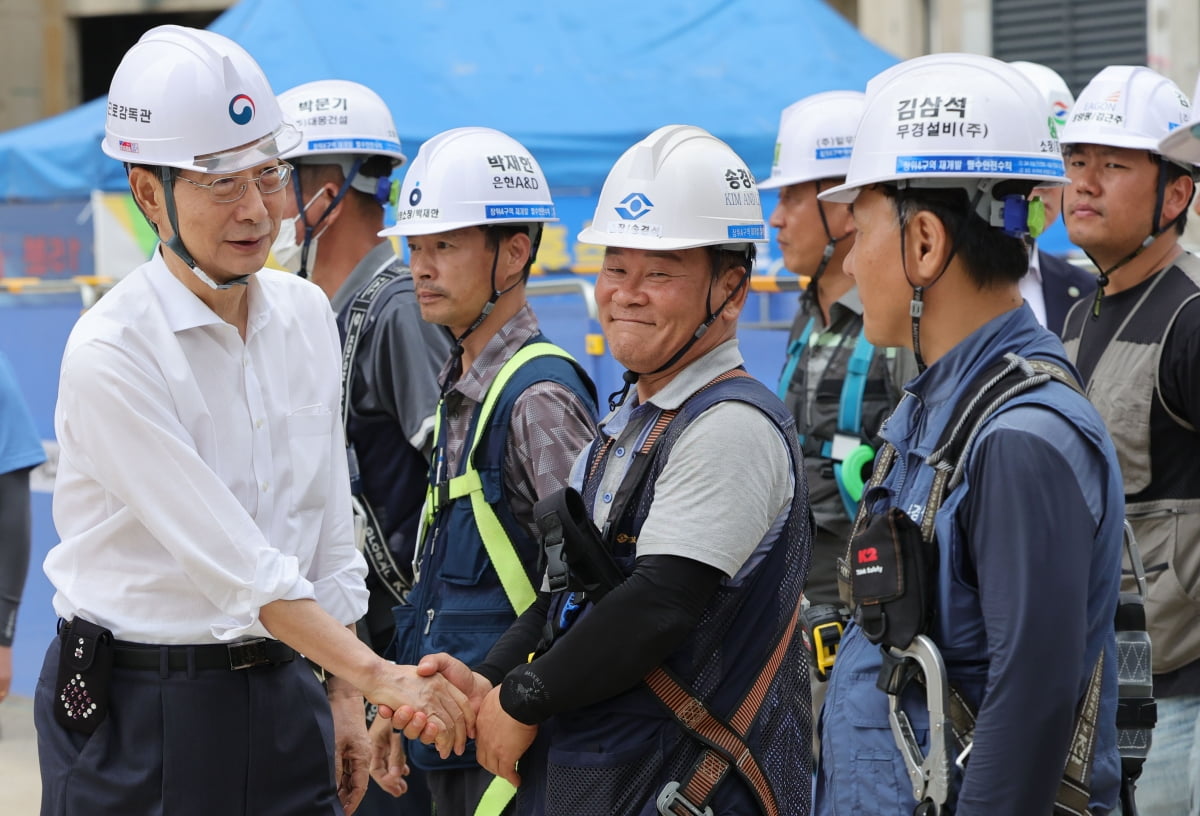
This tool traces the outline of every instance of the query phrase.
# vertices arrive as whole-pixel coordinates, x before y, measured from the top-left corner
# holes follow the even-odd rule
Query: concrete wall
[[[1197,76],[1200,71],[1200,4],[1192,0],[1148,0],[1148,66],[1173,79],[1190,97],[1195,89]],[[1194,105],[1200,102],[1193,98]]]
[[[6,130],[63,112],[81,103],[81,72],[88,68],[80,64],[77,20],[84,17],[114,15],[159,14],[202,11],[219,11],[231,6],[235,0],[0,0],[0,130]]]
[[[908,58],[934,52],[957,51],[985,54],[991,53],[991,0],[858,0],[856,17],[859,28],[869,39],[900,57]],[[1190,95],[1194,90],[1200,67],[1200,4],[1193,0],[1146,0],[1149,65],[1172,79]]]

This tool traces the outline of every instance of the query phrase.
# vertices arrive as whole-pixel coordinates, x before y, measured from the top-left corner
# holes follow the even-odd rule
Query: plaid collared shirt
[[[517,398],[509,424],[509,436],[504,465],[505,488],[511,498],[510,510],[536,541],[532,512],[535,501],[567,486],[572,466],[579,453],[594,438],[596,427],[591,410],[568,388],[553,382],[541,382],[530,387]],[[503,364],[539,330],[535,314],[527,303],[495,333],[472,364],[445,393],[447,428],[447,473],[458,474],[472,418]],[[452,361],[447,361],[439,376],[443,383],[450,374]]]

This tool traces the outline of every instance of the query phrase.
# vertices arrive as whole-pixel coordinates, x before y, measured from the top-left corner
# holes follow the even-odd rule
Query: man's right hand
[[[421,676],[431,676],[435,674],[441,674],[468,697],[476,714],[486,697],[492,689],[492,684],[482,675],[473,671],[461,661],[445,652],[423,656],[417,666],[417,673]]]
[[[467,740],[474,733],[475,709],[468,697],[442,674],[422,676],[416,666],[392,664],[381,660],[371,689],[363,689],[364,697],[381,707],[380,716],[387,719],[387,713],[392,713],[391,724],[393,728],[402,729],[406,737],[435,745],[440,756],[447,758],[451,752],[461,755],[465,749]]]

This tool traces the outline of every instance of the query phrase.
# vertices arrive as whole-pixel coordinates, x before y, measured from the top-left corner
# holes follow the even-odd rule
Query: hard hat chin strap
[[[1097,286],[1092,309],[1092,320],[1098,319],[1105,290],[1113,273],[1133,260],[1154,243],[1159,237],[1175,227],[1186,214],[1187,206],[1179,214],[1164,226],[1157,228],[1162,216],[1162,210],[1168,180],[1164,161],[1159,164],[1158,171],[1156,199],[1150,233],[1135,249],[1105,270],[1091,255],[1085,251],[1086,255],[1099,271]]]
[[[449,388],[462,374],[461,361],[464,351],[463,342],[476,331],[493,310],[498,299],[525,281],[524,272],[516,282],[503,290],[499,290],[496,284],[496,273],[501,243],[497,240],[489,277],[491,293],[480,314],[470,326],[458,338],[451,334],[453,345],[451,351],[452,364],[442,385],[442,396],[444,397]],[[536,254],[536,242],[531,250],[530,265]]]
[[[643,376],[652,376],[670,369],[680,360],[707,331],[726,306],[741,290],[747,284],[753,265],[754,250],[752,246],[747,252],[747,259],[744,265],[744,272],[736,286],[714,311],[711,305],[712,286],[718,275],[711,275],[706,296],[707,317],[679,350],[662,365],[652,371],[641,373],[628,370],[622,373],[623,384],[622,388],[608,396],[609,411],[615,410],[625,402],[632,386]],[[714,264],[720,264],[718,259]]]
[[[832,235],[822,201],[817,197],[817,204],[818,212],[827,241],[820,261],[808,284],[807,293],[810,299],[819,306],[818,283],[836,250],[836,244],[848,238],[854,234],[854,229],[850,230],[843,235],[836,238]],[[817,196],[821,191],[821,179],[815,181]]]
[[[913,351],[919,374],[928,369],[921,352],[920,339],[920,321],[923,315],[925,290],[939,281],[946,272],[969,225],[971,218],[985,191],[982,187],[976,190],[964,215],[962,221],[952,235],[950,248],[939,272],[927,286],[913,284],[907,270],[906,257],[906,235],[907,217],[905,213],[905,202],[904,187],[897,187],[896,197],[900,218],[900,243],[902,267],[906,280],[913,289],[913,294],[909,307],[911,323]]]
[[[164,198],[169,222],[173,234],[164,244],[182,260],[199,280],[213,290],[226,290],[238,285],[247,285],[250,275],[244,275],[235,277],[223,283],[218,283],[214,280],[197,265],[189,250],[185,246],[181,237],[174,191],[174,171],[172,167],[160,166],[158,169],[164,192]]]
[[[301,216],[301,222],[304,226],[304,236],[302,245],[300,267],[296,274],[303,279],[309,277],[307,264],[311,245],[316,230],[341,202],[351,188],[352,183],[363,165],[365,157],[357,155],[344,178],[343,184],[329,205],[312,225],[308,224],[303,201],[299,172],[294,174],[295,183],[294,187],[296,196],[298,210]]]

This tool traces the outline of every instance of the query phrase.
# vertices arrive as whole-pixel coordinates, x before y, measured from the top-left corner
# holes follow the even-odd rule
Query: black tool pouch
[[[931,629],[937,565],[936,543],[923,539],[920,527],[898,508],[893,507],[871,518],[851,541],[849,565],[856,623],[872,643],[903,649],[908,646],[917,634],[927,633]]]
[[[587,513],[583,499],[574,488],[568,487],[536,502],[534,509],[534,518],[541,534],[547,560],[547,572],[551,591],[569,590],[575,592],[586,592],[589,599],[597,602],[609,591],[624,581],[625,577]]]
[[[107,716],[113,664],[114,639],[110,630],[78,617],[65,625],[60,635],[60,651],[54,703],[55,718],[63,728],[90,736]]]

